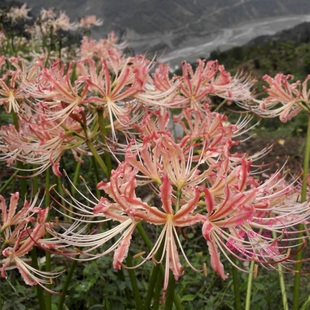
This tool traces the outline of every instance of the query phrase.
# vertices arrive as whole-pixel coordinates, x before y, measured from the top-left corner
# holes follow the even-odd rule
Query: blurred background
[[[128,42],[128,46],[133,49],[136,53],[155,52],[162,57],[162,61],[168,62],[173,66],[177,66],[183,59],[194,61],[199,57],[208,57],[212,50],[222,50],[241,45],[261,35],[272,35],[282,30],[290,28],[302,22],[310,22],[310,2],[306,0],[178,0],[68,0],[26,0],[28,7],[32,9],[30,13],[37,16],[41,9],[53,7],[66,12],[72,20],[88,15],[95,15],[104,21],[103,26],[93,28],[91,35],[97,39],[101,38],[109,32],[113,31]]]

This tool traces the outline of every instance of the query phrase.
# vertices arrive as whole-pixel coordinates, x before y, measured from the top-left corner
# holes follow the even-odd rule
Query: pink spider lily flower
[[[83,73],[83,77],[81,77],[93,94],[88,97],[85,101],[98,110],[102,110],[105,118],[109,119],[113,138],[116,139],[114,124],[115,119],[122,124],[122,118],[128,116],[133,107],[137,104],[134,99],[134,95],[142,90],[142,88],[148,75],[148,68],[144,59],[140,57],[135,57],[126,59],[125,64],[120,67],[114,67],[118,63],[114,61],[110,62],[102,59],[102,67],[98,74],[94,61],[90,60],[79,62],[78,67],[79,72]],[[113,67],[114,72],[110,72],[109,66]],[[137,120],[134,116],[133,120]]]
[[[223,66],[219,65],[217,61],[210,61],[206,62],[199,59],[197,68],[194,70],[190,64],[183,62],[182,69],[181,83],[179,87],[180,94],[185,98],[184,102],[194,108],[200,108],[200,103],[210,103],[210,96],[215,95],[220,97],[229,101],[247,101],[253,98],[250,88],[252,87],[253,82],[247,79],[236,76],[232,78],[229,73],[225,70]]]
[[[7,17],[11,19],[14,22],[20,20],[32,19],[31,18],[33,17],[28,16],[28,12],[32,9],[28,9],[26,3],[25,3],[20,7],[11,7],[8,13],[7,12]]]
[[[77,29],[77,24],[75,23],[70,23],[70,19],[68,15],[64,12],[60,12],[59,17],[50,23],[53,28],[55,31],[60,30],[68,31]]]
[[[41,9],[39,16],[39,19],[42,20],[51,19],[55,19],[57,15],[57,12],[55,8],[51,8],[47,9]]]
[[[132,215],[148,223],[163,227],[153,247],[148,254],[136,267],[151,259],[157,263],[161,263],[165,260],[165,271],[163,289],[163,294],[164,296],[168,285],[169,277],[169,269],[171,270],[176,280],[177,280],[183,275],[184,271],[179,257],[178,250],[179,249],[186,261],[194,270],[198,271],[190,262],[182,246],[178,230],[179,228],[192,227],[197,224],[201,223],[204,216],[195,213],[195,209],[197,208],[200,197],[200,193],[197,187],[192,187],[192,195],[191,199],[184,198],[186,199],[179,205],[178,199],[175,199],[173,195],[173,188],[167,175],[164,175],[162,184],[159,189],[159,195],[162,204],[161,208],[152,207],[138,199],[130,199],[124,197],[129,205],[132,209]],[[158,260],[155,258],[162,244],[164,246],[163,251]],[[134,206],[138,206],[139,207],[134,209]],[[181,196],[181,201],[184,199]]]
[[[309,74],[302,84],[300,81],[292,83],[288,80],[295,78],[291,75],[278,74],[273,78],[266,74],[262,79],[269,85],[263,88],[268,95],[269,96],[260,101],[256,100],[253,104],[249,106],[243,105],[243,107],[249,109],[260,116],[267,118],[279,117],[282,122],[287,122],[303,110],[309,113],[310,109],[309,103],[310,95],[310,90],[308,86],[310,78]],[[258,104],[255,107],[255,102]]]
[[[159,195],[161,202],[161,207],[156,207],[148,204],[137,197],[135,191],[137,184],[136,175],[138,171],[126,163],[122,163],[117,169],[113,171],[109,183],[99,182],[98,188],[104,190],[110,199],[102,197],[97,203],[93,209],[93,214],[91,214],[91,206],[84,205],[72,197],[74,201],[74,209],[77,210],[73,217],[82,216],[68,229],[62,233],[51,232],[55,237],[52,242],[65,244],[79,247],[82,257],[75,259],[86,260],[93,259],[114,252],[113,267],[117,269],[124,267],[123,260],[127,257],[132,240],[132,236],[139,222],[143,221],[150,224],[163,227],[153,247],[145,258],[133,268],[135,268],[152,259],[156,263],[160,263],[165,262],[164,293],[167,287],[169,278],[169,269],[171,269],[176,280],[178,280],[183,274],[183,268],[179,258],[178,247],[189,265],[196,270],[190,263],[182,247],[178,229],[195,225],[202,222],[203,217],[195,212],[200,197],[200,193],[197,187],[193,187],[191,198],[182,197],[179,204],[179,199],[174,197],[173,191],[173,187],[167,175],[162,176],[162,183],[159,189]],[[82,234],[87,230],[80,224],[98,223],[101,221],[110,221],[119,223],[111,228],[102,232],[90,234]],[[163,253],[155,260],[161,244],[164,246]],[[102,247],[104,248],[96,254],[91,252]],[[111,244],[112,238],[117,239]],[[120,235],[119,239],[116,235]]]
[[[103,24],[103,20],[99,19],[94,15],[89,15],[91,16],[87,16],[80,18],[78,24],[79,28],[85,29],[89,29],[94,26],[101,26]]]
[[[33,82],[36,80],[39,69],[40,64],[38,62],[30,67],[28,67],[25,60],[19,57],[12,57],[6,60],[15,67],[15,70],[9,70],[0,80],[0,105],[3,105],[7,113],[13,112],[18,113],[23,105],[27,102],[30,97],[25,88],[26,85]]]
[[[208,244],[212,267],[224,280],[227,276],[220,260],[220,252],[233,264],[229,256],[232,255],[243,261],[249,261],[253,260],[265,266],[273,266],[276,262],[284,265],[295,263],[290,257],[292,250],[297,249],[305,240],[297,238],[299,231],[293,228],[300,223],[305,223],[310,216],[310,207],[309,202],[301,203],[296,202],[297,194],[296,189],[293,185],[288,183],[277,173],[261,184],[257,184],[249,179],[249,167],[243,166],[241,174],[233,172],[234,178],[229,177],[223,182],[217,182],[212,186],[204,189],[206,206],[208,215],[202,229],[202,233]]]
[[[82,111],[71,116],[73,117],[68,118],[60,124],[56,121],[53,122],[46,113],[48,106],[43,104],[36,104],[36,113],[32,114],[30,110],[19,121],[19,128],[18,130],[11,124],[7,126],[2,126],[0,130],[0,148],[1,152],[0,157],[1,161],[6,161],[9,166],[12,166],[16,161],[20,161],[25,164],[30,164],[35,167],[23,168],[28,171],[33,171],[36,176],[51,166],[55,175],[60,176],[59,163],[60,159],[67,150],[70,150],[77,161],[81,161],[78,154],[89,154],[85,146],[85,142],[88,138],[92,138],[93,133],[89,132],[85,133],[84,129],[81,125],[81,123],[87,124],[88,120]]]
[[[166,132],[159,132],[145,138],[141,147],[136,149],[134,146],[129,147],[125,157],[126,162],[139,171],[137,178],[141,184],[154,183],[158,185],[162,184],[163,175],[167,174],[171,183],[178,190],[187,187],[189,192],[193,186],[197,186],[202,183],[207,177],[210,170],[205,167],[203,173],[199,167],[205,163],[203,156],[198,159],[193,160],[193,147],[184,152],[184,149],[178,144],[174,140],[170,134]]]
[[[80,54],[82,59],[94,59],[100,63],[103,59],[107,60],[108,59],[122,59],[122,51],[126,45],[125,43],[117,43],[118,39],[113,32],[108,34],[107,38],[98,40],[98,41],[95,40],[86,36],[84,36],[81,42],[80,49]]]
[[[31,203],[25,201],[24,206],[17,213],[17,208],[19,197],[19,193],[13,193],[8,208],[2,195],[0,198],[0,210],[1,214],[0,229],[0,235],[2,254],[1,252],[0,259],[1,275],[4,279],[6,276],[6,271],[16,268],[18,269],[25,283],[29,285],[40,285],[45,289],[51,291],[45,286],[52,283],[52,279],[60,275],[62,273],[48,272],[37,270],[27,263],[27,254],[36,246],[40,246],[44,244],[43,239],[46,233],[46,227],[52,225],[46,222],[48,211],[48,209],[42,209],[36,206],[37,200],[37,195]]]
[[[51,111],[50,116],[51,121],[66,120],[75,109],[80,109],[86,97],[88,90],[87,85],[83,82],[76,80],[72,84],[71,80],[73,68],[75,64],[72,61],[67,67],[58,60],[49,68],[41,67],[40,78],[36,83],[30,83],[26,85],[26,91],[34,98],[38,101],[44,100],[48,104],[49,108],[47,112]]]

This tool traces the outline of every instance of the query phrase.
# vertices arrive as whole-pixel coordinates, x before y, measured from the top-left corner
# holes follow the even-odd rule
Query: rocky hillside
[[[61,10],[65,10],[71,17],[80,17],[87,14],[95,14],[105,21],[103,28],[106,31],[125,29],[132,31],[138,34],[149,34],[159,32],[171,32],[179,34],[185,31],[189,34],[208,32],[212,32],[218,28],[227,27],[246,22],[276,16],[303,14],[310,13],[310,8],[308,0],[225,0],[128,0],[124,1],[120,0],[65,0],[55,0],[51,1],[41,0],[24,0],[36,13],[43,7],[55,7]]]

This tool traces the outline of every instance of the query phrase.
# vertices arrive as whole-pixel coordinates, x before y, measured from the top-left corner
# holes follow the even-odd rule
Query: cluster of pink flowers
[[[269,87],[265,86],[264,89],[268,96],[261,100],[256,100],[251,103],[241,104],[241,106],[262,117],[269,118],[279,117],[282,122],[287,122],[302,111],[310,112],[310,90],[309,86],[310,76],[309,74],[303,82],[299,81],[291,83],[288,81],[295,77],[292,75],[286,75],[279,73],[273,78],[268,75],[263,76],[263,80],[267,83]]]
[[[1,276],[6,279],[6,271],[17,267],[26,284],[31,285],[39,285],[48,290],[47,285],[52,284],[52,279],[59,276],[62,273],[52,272],[46,272],[35,269],[24,257],[35,247],[44,248],[44,238],[47,232],[46,228],[51,227],[51,223],[47,222],[48,208],[41,208],[41,203],[37,205],[38,196],[35,196],[32,202],[25,201],[23,206],[18,211],[19,193],[12,193],[9,205],[6,204],[4,197],[0,195],[0,225],[1,257],[0,261],[1,271]]]
[[[272,266],[279,263],[288,268],[293,268],[294,256],[304,241],[295,225],[307,224],[310,216],[310,201],[299,202],[300,185],[297,180],[286,182],[281,169],[265,178],[251,168],[255,159],[264,154],[235,153],[232,147],[241,142],[236,138],[248,131],[249,118],[241,119],[235,124],[228,123],[228,117],[213,110],[216,106],[214,98],[248,107],[254,99],[251,90],[253,81],[238,75],[232,76],[216,61],[199,61],[196,68],[186,62],[182,63],[182,75],[174,75],[167,64],[157,64],[142,56],[126,57],[113,35],[99,42],[84,38],[81,49],[82,58],[65,65],[59,60],[47,66],[42,58],[30,63],[22,58],[0,58],[2,69],[9,63],[10,69],[0,78],[0,103],[8,114],[13,112],[19,122],[2,126],[0,130],[0,160],[12,168],[18,162],[24,164],[23,169],[37,176],[51,166],[56,177],[62,177],[60,160],[69,150],[75,160],[82,162],[82,155],[98,157],[107,151],[116,158],[116,164],[107,180],[100,182],[97,187],[105,193],[98,199],[87,186],[89,197],[79,189],[74,189],[87,199],[87,204],[71,195],[66,201],[73,211],[69,216],[73,222],[70,227],[55,230],[46,220],[48,210],[27,204],[16,214],[17,194],[13,194],[9,209],[1,198],[2,221],[0,226],[2,254],[1,265],[2,273],[12,265],[18,267],[27,284],[47,285],[46,277],[55,277],[56,273],[44,274],[36,271],[21,259],[36,245],[79,260],[91,260],[114,252],[113,268],[129,268],[123,263],[136,239],[132,238],[140,226],[145,226],[153,245],[148,248],[139,241],[135,267],[148,261],[164,264],[164,293],[167,289],[170,269],[177,281],[184,273],[183,260],[195,270],[202,270],[205,260],[198,266],[193,266],[186,252],[186,243],[190,241],[186,233],[190,228],[200,233],[205,257],[209,257],[211,267],[223,279],[228,277],[220,258],[221,254],[237,267],[230,257],[235,257],[242,261],[254,261],[265,266]],[[291,85],[282,77],[280,82],[267,77],[269,97],[262,102],[261,108],[272,106],[273,98],[279,98],[277,91],[283,90],[284,95],[279,99],[287,109],[293,97],[295,102],[287,110],[276,113],[287,119],[296,113],[295,106],[305,103],[309,96],[304,82],[302,91],[297,91],[298,85]],[[90,228],[109,221],[103,230]],[[49,239],[42,239],[47,231],[53,236]],[[45,11],[46,19],[52,12]]]

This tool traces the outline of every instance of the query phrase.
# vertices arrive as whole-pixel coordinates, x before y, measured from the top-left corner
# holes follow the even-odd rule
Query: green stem
[[[81,162],[77,162],[75,169],[73,180],[73,184],[76,186],[78,182],[81,165]],[[72,195],[74,195],[76,190],[72,185],[71,190]],[[72,206],[70,206],[70,210],[72,211],[73,210]]]
[[[36,287],[37,291],[37,296],[39,304],[39,306],[41,310],[45,310],[46,308],[46,306],[44,298],[44,292],[41,286],[37,285]],[[31,250],[32,266],[32,267],[38,270],[39,270],[37,255],[36,248],[34,248]]]
[[[1,193],[5,190],[8,185],[10,185],[10,184],[15,177],[19,171],[17,169],[6,182],[0,189],[0,193]]]
[[[238,272],[236,267],[232,265],[233,284],[234,290],[235,306],[235,310],[240,310],[241,308],[241,301],[240,294],[239,279]],[[236,260],[233,256],[232,259],[231,257],[232,261],[236,264]]]
[[[282,265],[278,264],[279,277],[281,292],[282,296],[283,308],[285,310],[289,310],[288,305],[288,301],[285,286],[285,284]]]
[[[288,301],[286,291],[284,278],[283,273],[283,269],[281,264],[278,264],[277,266],[279,274],[279,279],[281,291],[282,297],[283,306],[283,310],[288,310]],[[272,232],[273,238],[276,240],[277,237],[275,232]]]
[[[45,270],[46,272],[50,272],[51,270],[51,253],[47,251],[46,251],[45,255],[46,261],[45,266]],[[46,291],[45,294],[46,302],[46,306],[47,310],[51,310],[52,308],[52,304],[51,293],[50,293]],[[45,188],[48,190],[50,187],[50,169],[47,169],[46,171],[45,184]],[[45,205],[48,209],[50,206],[50,197],[49,193],[46,193],[45,198]],[[50,220],[50,212],[48,213],[47,222],[51,221]],[[47,234],[45,238],[49,238],[51,234]],[[51,285],[48,285],[48,288],[51,288]]]
[[[221,107],[227,103],[227,100],[223,100],[214,110],[213,112],[218,112],[221,108]]]
[[[250,267],[250,271],[248,279],[247,288],[246,299],[245,310],[250,310],[251,294],[252,287],[252,283],[253,277],[255,261],[251,261]]]
[[[159,309],[160,301],[161,298],[160,298],[163,285],[163,280],[164,276],[161,272],[157,274],[157,279],[153,296],[153,310],[157,310]],[[162,265],[158,265],[159,269],[158,267],[159,270],[161,266],[162,268]]]
[[[159,266],[158,264],[157,264],[153,266],[153,267],[151,275],[149,279],[148,286],[148,290],[147,295],[145,299],[144,305],[144,309],[151,309],[151,303],[153,296],[154,289],[156,284],[158,280]]]
[[[106,134],[105,123],[104,125],[105,120],[104,122],[103,112],[102,110],[98,110],[97,112],[98,120],[99,127],[101,136],[102,136],[103,142],[105,141]]]
[[[128,271],[129,276],[131,283],[133,291],[134,298],[136,303],[136,309],[138,310],[142,310],[142,302],[139,291],[138,286],[137,280],[135,274],[134,269],[129,268]],[[132,256],[130,255],[128,255],[126,259],[127,264],[129,267],[133,266],[132,260]]]
[[[62,294],[61,294],[58,306],[58,310],[63,310],[63,306],[68,289],[69,285],[70,284],[73,273],[77,265],[78,261],[74,260],[71,265],[67,276],[62,290]]]
[[[303,179],[301,195],[301,202],[305,202],[306,200],[307,188],[307,180],[309,168],[310,150],[310,114],[308,114],[308,122],[305,151],[304,157],[303,172]],[[301,275],[300,270],[301,272],[302,264],[302,250],[300,249],[296,256],[296,260],[299,261],[296,266],[296,271],[294,281],[294,282],[293,304],[292,309],[294,310],[298,310],[299,308],[300,283]],[[299,224],[298,229],[301,231],[305,230],[304,229],[304,225],[303,224]],[[301,239],[303,236],[302,231],[299,235]]]
[[[164,310],[172,310],[174,296],[175,286],[175,279],[170,269],[169,274],[169,280],[167,289],[166,294],[165,305]]]
[[[96,149],[90,140],[87,140],[86,142],[90,150],[100,167],[103,171],[106,176],[109,176],[109,172],[107,167],[98,153]]]
[[[158,282],[162,283],[162,277],[161,279],[159,275],[160,269],[160,265],[158,264],[154,264],[151,275],[150,279],[149,279],[147,296],[145,301],[144,308],[145,309],[150,309],[151,307],[151,303],[152,299],[154,296],[154,290]],[[155,259],[160,261],[160,257],[162,256],[163,247],[164,243],[162,242],[156,254],[155,255]],[[152,246],[151,242],[149,242],[148,238],[145,234],[144,230],[143,229],[140,233],[144,240],[145,239],[147,244],[150,250]],[[138,226],[141,225],[140,223]],[[140,226],[139,229],[141,229]]]

